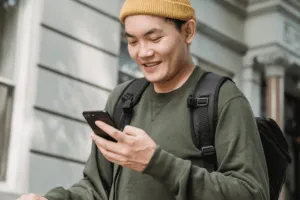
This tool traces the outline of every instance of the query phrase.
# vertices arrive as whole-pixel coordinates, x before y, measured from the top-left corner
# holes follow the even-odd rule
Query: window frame
[[[4,132],[2,133],[4,138],[2,142],[3,146],[0,146],[0,181],[4,183],[7,179],[9,148],[11,131],[13,107],[14,100],[15,82],[13,81],[14,67],[15,69],[14,62],[14,58],[9,58],[5,59],[0,59],[0,68],[5,65],[9,63],[13,68],[8,75],[0,71],[0,86],[7,89],[7,95],[3,103],[5,106],[3,113],[5,117],[2,126]],[[3,31],[7,28],[9,22],[11,21],[6,18],[9,18],[12,13],[16,13],[17,8],[10,8],[10,7],[6,9],[0,7],[0,11],[5,10],[0,17],[0,50],[1,56],[4,56],[1,51],[1,50],[5,51],[7,47],[3,41],[8,35],[12,37],[8,39],[10,41],[14,39],[16,35],[15,34],[11,34],[11,30],[16,30],[15,25],[9,25],[7,32]],[[15,50],[16,50],[14,45],[10,44],[8,48],[10,50],[15,54]],[[16,19],[12,19],[13,22]]]
[[[9,40],[13,41],[12,52],[13,50],[13,58],[8,60],[5,64],[13,68],[11,75],[9,78],[1,76],[1,80],[7,85],[13,86],[10,139],[9,144],[7,165],[6,178],[5,182],[0,180],[0,192],[14,194],[27,193],[30,182],[28,178],[30,170],[30,154],[32,135],[32,131],[34,127],[35,114],[34,110],[37,86],[36,88],[38,76],[38,69],[37,65],[39,61],[39,52],[41,37],[41,24],[43,17],[44,2],[39,0],[23,0],[21,1],[17,1],[12,19],[8,18],[11,24],[10,35]]]
[[[5,110],[4,113],[5,117],[3,125],[4,135],[3,146],[1,147],[0,145],[0,181],[6,181],[7,175],[8,162],[8,158],[9,154],[8,153],[9,149],[9,145],[11,130],[11,120],[12,118],[14,93],[15,85],[13,81],[7,78],[1,77],[0,75],[0,86],[4,86],[4,88],[7,88],[7,95],[6,102],[4,102],[5,106]]]

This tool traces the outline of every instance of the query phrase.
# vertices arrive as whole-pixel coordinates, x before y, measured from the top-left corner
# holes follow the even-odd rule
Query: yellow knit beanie
[[[196,22],[195,11],[192,7],[189,0],[126,0],[121,10],[120,15],[120,19],[121,23],[124,23],[126,17],[132,15],[150,15],[163,17],[181,20],[183,21],[187,21],[193,18]]]

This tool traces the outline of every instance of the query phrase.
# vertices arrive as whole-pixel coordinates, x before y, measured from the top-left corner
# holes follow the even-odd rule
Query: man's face
[[[163,18],[152,16],[142,15],[128,16],[125,21],[125,26],[126,36],[128,40],[128,50],[131,57],[139,66],[147,80],[153,83],[165,83],[177,75],[186,63],[188,58],[188,46],[185,40],[184,34],[177,29],[174,23],[167,21]]]

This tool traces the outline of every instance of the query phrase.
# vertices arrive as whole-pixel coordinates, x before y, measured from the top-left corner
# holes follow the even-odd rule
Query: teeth
[[[147,64],[145,64],[146,67],[150,67],[154,66],[158,64],[158,61],[157,63]]]

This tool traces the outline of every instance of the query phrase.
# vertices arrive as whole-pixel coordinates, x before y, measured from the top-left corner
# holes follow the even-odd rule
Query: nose
[[[148,45],[144,44],[145,45],[140,45],[139,53],[138,54],[139,58],[147,58],[153,56],[154,52],[153,49],[149,48]]]

